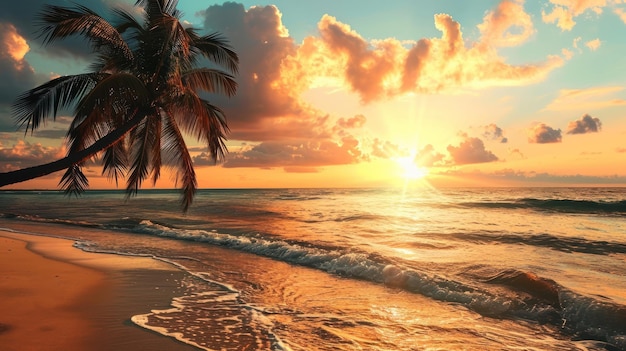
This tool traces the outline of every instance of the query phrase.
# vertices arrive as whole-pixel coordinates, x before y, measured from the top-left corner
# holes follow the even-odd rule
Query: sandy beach
[[[0,347],[3,351],[54,350],[198,350],[193,347],[136,326],[130,320],[132,315],[148,312],[152,309],[167,307],[176,293],[177,282],[184,274],[166,264],[149,258],[127,257],[116,255],[88,253],[73,247],[73,241],[42,236],[24,234],[0,230]],[[42,233],[60,227],[39,225],[30,226],[28,231]]]

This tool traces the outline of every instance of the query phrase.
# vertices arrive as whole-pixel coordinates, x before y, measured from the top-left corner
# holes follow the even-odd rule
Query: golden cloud
[[[484,18],[484,22],[478,26],[483,37],[482,41],[494,46],[517,46],[523,43],[535,32],[532,20],[529,14],[525,12],[523,7],[524,1],[520,0],[516,1],[511,1],[505,0],[500,3],[495,10],[488,13]]]
[[[404,43],[392,38],[368,42],[349,26],[328,15],[324,16],[318,24],[320,37],[307,37],[294,55],[283,59],[281,73],[284,82],[296,81],[313,85],[323,83],[335,86],[343,86],[360,95],[363,102],[392,97],[408,92],[429,93],[469,88],[482,88],[496,86],[511,86],[529,84],[542,80],[551,71],[563,65],[564,59],[559,56],[548,56],[544,62],[536,65],[509,65],[497,54],[496,47],[522,44],[534,31],[529,16],[524,12],[520,2],[506,1],[485,17],[485,22],[480,26],[483,37],[482,41],[467,47],[464,42],[460,24],[447,14],[434,15],[434,25],[442,33],[440,38],[422,38],[409,47]],[[521,26],[522,31],[515,35],[509,30]]]

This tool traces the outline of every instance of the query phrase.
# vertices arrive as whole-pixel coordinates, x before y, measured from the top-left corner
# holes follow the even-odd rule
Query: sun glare
[[[401,176],[406,179],[411,180],[418,179],[422,179],[428,175],[428,169],[417,165],[413,157],[399,157],[394,160],[400,168],[402,173]]]

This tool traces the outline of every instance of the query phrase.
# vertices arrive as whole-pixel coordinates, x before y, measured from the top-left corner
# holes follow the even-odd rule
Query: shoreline
[[[35,224],[26,226],[30,234],[0,229],[0,341],[3,351],[42,350],[112,350],[120,351],[143,350],[165,351],[170,350],[196,351],[200,349],[138,326],[131,321],[131,316],[169,307],[179,290],[179,281],[185,277],[185,273],[165,263],[150,258],[86,252],[72,246],[73,240],[51,236],[62,233],[52,233],[57,227]]]

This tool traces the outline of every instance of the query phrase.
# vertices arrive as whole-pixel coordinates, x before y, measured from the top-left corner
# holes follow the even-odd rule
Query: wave
[[[457,234],[446,234],[446,237],[455,237],[456,239],[483,243],[491,243],[496,242],[506,244],[511,244],[530,245],[540,247],[544,247],[558,251],[570,253],[573,252],[599,255],[622,254],[626,254],[626,244],[603,241],[590,240],[576,237],[559,237],[548,234],[526,234],[522,235],[510,234],[488,233],[459,233]]]
[[[564,331],[579,337],[590,338],[610,343],[626,351],[626,306],[580,295],[551,280],[545,279],[528,272],[505,271],[481,282],[487,285],[503,287],[505,292],[501,289],[489,289],[479,285],[457,281],[398,264],[384,257],[361,252],[352,252],[342,249],[332,249],[271,238],[240,236],[219,233],[215,231],[175,229],[144,220],[132,230],[137,233],[217,245],[316,269],[344,277],[369,281],[397,288],[447,302],[460,304],[482,315],[500,318],[520,318],[560,326]]]
[[[557,326],[574,337],[598,340],[612,344],[620,350],[626,350],[626,307],[598,297],[583,296],[572,291],[551,280],[537,276],[531,272],[508,270],[468,282],[464,282],[406,266],[380,255],[351,251],[349,249],[283,240],[269,237],[226,234],[213,230],[185,229],[174,228],[144,220],[128,218],[122,222],[100,226],[101,228],[216,245],[316,269],[339,276],[373,282],[419,294],[438,300],[462,305],[482,315],[498,318],[520,318]],[[622,245],[593,241],[600,251],[622,252]],[[539,235],[529,239],[537,245],[544,243],[554,246],[552,238]],[[560,245],[569,249],[575,249],[589,244],[589,242],[579,243],[575,239]],[[47,222],[93,226],[89,223],[67,221],[48,220]],[[493,237],[474,235],[473,240],[494,240]],[[512,235],[501,236],[499,240],[522,240]],[[524,243],[528,244],[528,238],[524,238]],[[36,221],[46,221],[37,217]]]
[[[462,207],[481,208],[506,209],[527,209],[540,211],[571,213],[607,214],[622,214],[626,213],[626,200],[616,201],[601,201],[583,200],[561,199],[547,199],[523,198],[510,201],[490,202],[468,202],[458,204]]]

